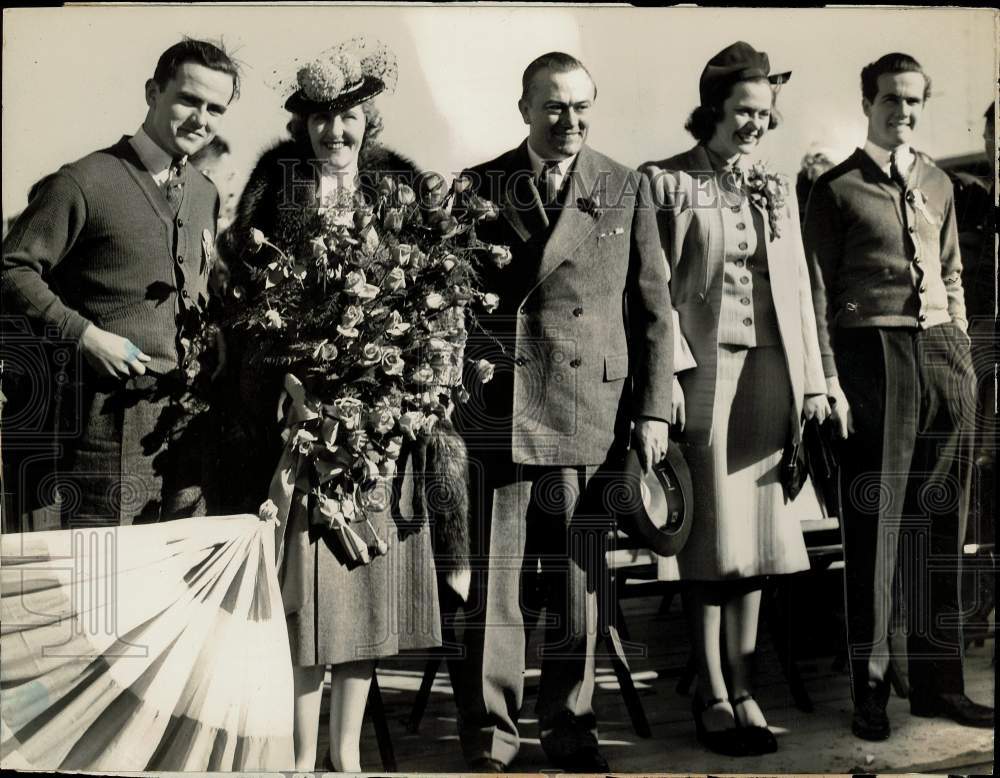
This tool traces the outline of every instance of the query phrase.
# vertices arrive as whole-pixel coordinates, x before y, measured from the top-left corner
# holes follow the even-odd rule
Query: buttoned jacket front
[[[714,169],[703,146],[699,145],[683,154],[641,166],[650,179],[663,246],[670,264],[670,295],[679,317],[681,331],[698,367],[678,373],[684,393],[686,412],[685,439],[691,443],[708,444],[712,437],[712,420],[717,378],[717,356],[726,246],[721,208],[725,207]],[[787,210],[780,216],[777,235],[773,234],[764,212],[766,236],[760,238],[765,241],[772,296],[795,405],[790,414],[790,427],[797,436],[804,395],[826,393],[807,266],[805,261],[794,195],[786,198]]]

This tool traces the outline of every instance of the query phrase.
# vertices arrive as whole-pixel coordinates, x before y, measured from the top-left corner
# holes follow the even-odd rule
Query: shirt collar
[[[529,139],[527,143],[527,149],[530,162],[531,162],[533,178],[537,179],[541,174],[545,160],[533,150]],[[557,161],[555,176],[560,180],[565,177],[578,155],[575,154],[563,160]]]
[[[882,148],[870,140],[866,140],[865,144],[863,149],[885,174],[890,175],[890,158],[892,151]],[[915,156],[909,146],[904,144],[895,149],[898,168],[904,173],[909,169],[915,158]]]
[[[143,165],[159,184],[167,179],[170,167],[173,161],[172,156],[155,143],[141,126],[129,140]]]

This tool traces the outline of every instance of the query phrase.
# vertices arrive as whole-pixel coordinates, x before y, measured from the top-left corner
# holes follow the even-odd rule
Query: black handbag
[[[831,426],[827,424],[821,426],[815,418],[801,423],[798,443],[790,438],[783,453],[780,471],[780,479],[788,501],[793,501],[801,491],[805,483],[807,476],[811,477],[818,496],[829,515],[837,515],[836,506],[836,493],[837,461],[830,437]]]
[[[799,433],[797,441],[791,434],[783,452],[780,468],[780,478],[787,501],[794,501],[800,492],[808,475],[808,463],[806,457],[804,442],[804,431],[805,423],[803,422],[799,429]]]

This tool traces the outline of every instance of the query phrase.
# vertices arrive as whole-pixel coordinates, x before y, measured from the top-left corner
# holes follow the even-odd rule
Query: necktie
[[[537,186],[542,203],[547,206],[552,205],[558,193],[553,174],[558,166],[558,162],[549,160],[543,162],[542,169],[539,175]]]
[[[163,191],[174,215],[178,214],[183,197],[183,183],[181,179],[186,159],[180,158],[173,161],[170,166],[167,178],[163,185]]]
[[[898,164],[897,154],[897,150],[893,150],[890,154],[890,176],[893,181],[905,191],[907,190],[907,179],[901,170]]]

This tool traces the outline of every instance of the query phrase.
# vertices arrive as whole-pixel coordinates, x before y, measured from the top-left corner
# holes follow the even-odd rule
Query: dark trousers
[[[453,660],[452,674],[459,684],[455,690],[459,712],[459,732],[464,755],[469,762],[487,756],[508,765],[519,749],[518,717],[523,695],[525,660],[525,615],[531,622],[538,615],[531,601],[539,568],[545,605],[545,637],[541,660],[541,677],[536,709],[541,729],[566,710],[589,728],[594,728],[591,703],[594,686],[594,654],[597,632],[597,581],[603,580],[606,528],[574,515],[597,466],[559,467],[523,466],[470,452],[470,532],[473,572],[471,591],[464,610],[463,658]]]
[[[207,406],[201,407],[180,381],[148,375],[121,381],[98,379],[85,369],[83,380],[73,386],[76,395],[64,401],[64,424],[75,433],[68,438],[56,482],[61,499],[64,525],[73,528],[154,522],[205,514],[204,489],[213,449],[207,429]]]
[[[962,644],[959,580],[967,503],[971,427],[974,416],[974,381],[967,339],[955,325],[945,324],[925,330],[878,328],[841,329],[836,332],[835,349],[839,377],[852,411],[855,432],[844,444],[841,459],[841,494],[848,632],[853,688],[856,703],[872,690],[885,694],[885,675],[890,659],[890,635],[898,624],[905,629],[912,697],[963,691]]]

